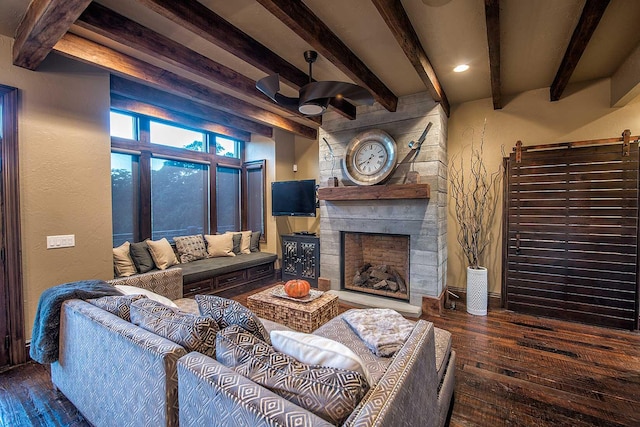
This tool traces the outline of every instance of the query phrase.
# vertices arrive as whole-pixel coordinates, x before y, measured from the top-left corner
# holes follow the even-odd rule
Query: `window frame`
[[[266,160],[262,159],[243,163],[242,172],[242,197],[243,199],[242,204],[245,208],[243,212],[242,224],[244,229],[249,229],[248,221],[249,213],[249,172],[252,171],[259,170],[262,183],[262,219],[261,217],[262,227],[260,241],[262,243],[267,243],[267,228],[266,197]]]
[[[195,128],[186,124],[166,120],[162,118],[145,115],[119,108],[113,108],[109,110],[136,117],[135,123],[137,140],[130,140],[125,138],[111,137],[111,151],[115,153],[126,153],[138,156],[139,179],[138,231],[133,240],[140,241],[152,238],[151,164],[152,158],[159,158],[190,162],[207,164],[209,169],[208,208],[209,212],[208,231],[204,234],[212,234],[218,231],[216,200],[216,171],[218,166],[241,169],[240,178],[240,221],[241,227],[246,227],[247,209],[245,193],[244,192],[246,175],[244,168],[245,141],[236,138],[202,129]],[[207,151],[198,151],[152,143],[150,139],[150,121],[158,122],[199,132],[204,133]],[[216,155],[216,140],[218,136],[236,141],[239,158]],[[267,195],[263,192],[263,201]],[[266,239],[263,232],[261,239]]]
[[[239,212],[239,218],[238,218],[241,229],[236,231],[246,230],[245,223],[243,222],[243,218],[245,214],[246,206],[243,202],[242,187],[243,189],[243,175],[241,166],[233,166],[220,163],[215,164],[216,187],[212,187],[215,191],[214,193],[216,197],[215,203],[217,204],[217,177],[219,168],[223,168],[232,169],[238,171],[239,186],[238,190]],[[218,222],[217,213],[217,206],[216,209],[216,232],[218,231],[217,226]]]

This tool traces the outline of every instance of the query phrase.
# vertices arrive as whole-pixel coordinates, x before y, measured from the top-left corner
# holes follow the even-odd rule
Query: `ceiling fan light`
[[[305,103],[298,106],[299,112],[305,115],[310,116],[315,116],[323,114],[326,111],[327,107],[326,103],[314,101],[309,101]]]

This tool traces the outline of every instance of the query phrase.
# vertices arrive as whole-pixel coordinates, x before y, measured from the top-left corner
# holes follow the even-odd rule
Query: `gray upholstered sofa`
[[[93,426],[178,426],[177,360],[188,353],[182,346],[145,330],[85,301],[74,299],[63,302],[61,311],[59,347],[59,360],[51,364],[51,375],[54,386],[68,398]],[[150,272],[111,281],[115,284],[123,284],[145,288],[173,300],[182,298],[182,273],[179,268]]]
[[[316,426],[328,425],[326,421],[239,375],[210,358],[199,353],[187,353],[183,347],[134,325],[85,301],[69,300],[62,305],[59,361],[51,365],[52,382],[94,426],[128,425],[181,426],[213,425],[218,426],[246,425],[283,426],[293,425]],[[448,332],[436,328],[429,322],[419,321],[403,347],[391,358],[378,358],[372,354],[338,316],[314,332],[345,344],[363,359],[375,381],[370,390],[346,421],[345,425],[362,426],[390,426],[403,425],[440,426],[444,424],[453,393],[455,352],[451,350],[451,338]],[[192,299],[182,299],[182,273],[171,269],[125,278],[127,284],[146,288],[174,300],[185,311],[198,311]],[[273,322],[263,321],[267,330],[287,328]],[[124,283],[117,278],[113,283]]]

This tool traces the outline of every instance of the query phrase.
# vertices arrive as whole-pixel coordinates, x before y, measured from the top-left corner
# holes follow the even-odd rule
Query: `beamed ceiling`
[[[255,81],[272,73],[280,73],[283,95],[297,96],[297,89],[307,82],[307,66],[302,52],[315,49],[321,55],[314,65],[314,79],[353,82],[369,89],[378,103],[391,112],[396,109],[398,97],[426,91],[449,113],[453,104],[491,97],[495,109],[504,108],[512,97],[527,90],[549,88],[549,102],[559,102],[582,82],[615,76],[620,67],[640,67],[640,32],[634,28],[640,17],[640,1],[634,0],[199,0],[3,0],[0,4],[0,33],[14,38],[13,64],[35,71],[52,52],[111,71],[112,106],[170,119],[189,117],[190,124],[247,140],[249,133],[270,136],[276,127],[314,140],[322,117],[309,118],[275,104],[255,88]],[[357,119],[356,106],[344,100],[334,100],[329,108],[350,119]],[[453,67],[466,62],[471,68],[463,73],[453,73]],[[628,95],[640,80],[640,68],[637,82],[629,87]]]

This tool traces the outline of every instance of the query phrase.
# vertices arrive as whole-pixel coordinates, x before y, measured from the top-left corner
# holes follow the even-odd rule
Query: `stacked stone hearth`
[[[400,165],[387,184],[400,185],[404,183],[409,171],[418,172],[421,183],[430,184],[430,199],[359,200],[320,201],[321,278],[330,280],[330,288],[340,294],[341,299],[358,304],[359,293],[352,282],[357,270],[369,261],[377,273],[369,272],[367,280],[361,281],[367,274],[364,269],[359,274],[363,289],[371,289],[375,292],[361,299],[382,298],[378,306],[387,305],[389,293],[401,293],[401,287],[393,272],[380,273],[387,261],[373,262],[366,259],[345,271],[343,263],[342,243],[345,233],[365,233],[408,236],[408,249],[403,258],[409,262],[403,279],[406,290],[401,298],[418,312],[422,306],[422,297],[440,297],[443,293],[446,274],[447,251],[446,247],[447,137],[447,117],[441,106],[433,101],[426,92],[400,98],[396,112],[389,112],[378,104],[358,107],[357,120],[348,120],[334,113],[325,113],[319,134],[320,186],[326,187],[331,177],[337,177],[340,186],[352,185],[343,170],[342,161],[347,146],[354,137],[365,130],[380,129],[390,134],[397,144],[399,162],[410,152],[409,143],[418,139],[429,122],[433,124],[414,162]],[[377,275],[385,277],[375,282],[370,278]],[[330,157],[332,150],[335,160]]]

